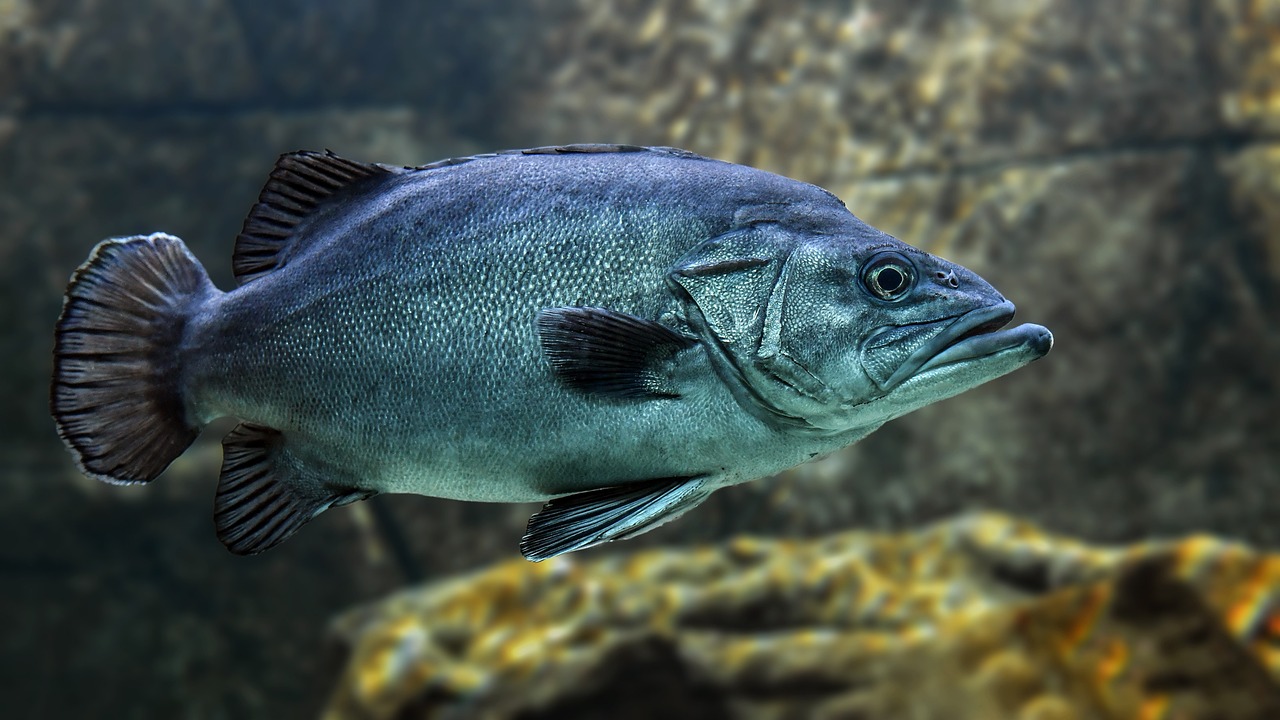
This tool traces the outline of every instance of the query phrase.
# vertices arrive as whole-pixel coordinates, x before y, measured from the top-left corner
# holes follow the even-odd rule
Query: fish
[[[382,494],[410,493],[464,501],[544,503],[529,519],[519,550],[532,562],[639,535],[694,509],[717,489],[763,478],[848,446],[896,417],[992,380],[1046,355],[1053,335],[1040,324],[1009,326],[1015,307],[976,273],[905,243],[861,221],[833,194],[812,184],[675,148],[585,144],[503,151],[410,167],[352,161],[329,151],[282,154],[235,241],[231,263],[238,287],[222,292],[180,238],[162,232],[103,240],[71,277],[55,329],[50,409],[59,434],[84,474],[114,484],[151,483],[218,417],[239,422],[226,436],[213,509],[217,538],[235,554],[258,554],[284,541],[325,510]]]

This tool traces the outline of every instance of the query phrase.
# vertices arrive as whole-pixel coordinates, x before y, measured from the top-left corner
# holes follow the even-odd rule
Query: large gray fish
[[[971,271],[906,245],[856,219],[835,196],[813,185],[671,148],[583,145],[504,152],[407,168],[354,162],[329,154],[302,152],[281,157],[235,243],[233,266],[240,287],[221,293],[180,239],[163,234],[105,240],[71,279],[56,333],[51,407],[59,431],[84,473],[111,483],[146,483],[156,478],[215,417],[234,416],[241,422],[227,437],[214,511],[218,537],[233,553],[256,553],[276,545],[324,510],[382,493],[411,493],[473,501],[547,502],[529,521],[520,549],[532,561],[639,534],[690,510],[718,488],[770,475],[850,444],[894,417],[986,382],[1046,355],[1053,341],[1046,328],[1028,324],[1005,330],[1015,307]]]

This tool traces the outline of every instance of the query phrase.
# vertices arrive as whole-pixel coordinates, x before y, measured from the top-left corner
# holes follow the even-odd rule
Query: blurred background
[[[531,507],[469,504],[396,496],[327,513],[285,545],[259,558],[234,558],[215,539],[210,515],[222,434],[216,428],[150,487],[108,488],[78,476],[47,415],[51,333],[67,278],[100,238],[163,230],[184,238],[222,288],[231,288],[231,243],[280,152],[327,148],[354,159],[409,165],[504,148],[576,142],[660,143],[767,169],[827,187],[868,223],[977,271],[1017,304],[1020,319],[1048,325],[1057,340],[1051,356],[1015,374],[893,422],[843,454],[774,479],[719,492],[706,506],[657,532],[583,557],[703,544],[741,535],[806,539],[849,528],[903,531],[979,509],[998,510],[1091,542],[1112,544],[1206,532],[1273,549],[1280,545],[1280,84],[1280,3],[1273,0],[996,0],[618,1],[200,0],[0,0],[0,329],[3,333],[0,534],[0,680],[8,717],[179,717],[315,717],[330,698],[345,652],[325,631],[338,613],[406,586],[511,559]]]

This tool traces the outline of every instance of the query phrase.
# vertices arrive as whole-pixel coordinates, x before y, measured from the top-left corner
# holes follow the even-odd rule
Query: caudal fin
[[[191,310],[215,290],[202,266],[178,238],[158,232],[152,235],[112,239],[101,242],[71,278],[55,330],[54,367],[51,391],[51,411],[59,433],[85,473],[103,481],[119,484],[145,483],[154,479],[196,439],[200,426],[188,413],[181,385],[178,348]]]

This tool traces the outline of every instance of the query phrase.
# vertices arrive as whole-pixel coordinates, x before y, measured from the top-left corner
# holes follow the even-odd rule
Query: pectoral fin
[[[218,538],[231,552],[242,555],[256,554],[265,551],[289,538],[303,525],[330,507],[347,504],[370,497],[374,492],[352,488],[335,488],[315,470],[288,451],[281,433],[271,428],[242,422],[223,439],[224,453],[221,477],[215,499],[215,522]]]
[[[704,477],[660,479],[584,492],[552,500],[530,518],[520,545],[521,552],[528,559],[535,562],[607,542],[634,537],[676,518],[704,501],[713,491]]]
[[[607,309],[590,307],[559,307],[543,310],[538,319],[540,341],[556,375],[566,385],[583,391],[616,397],[643,398],[679,396],[661,373],[662,362],[680,350],[693,346],[696,341],[654,321]]]

